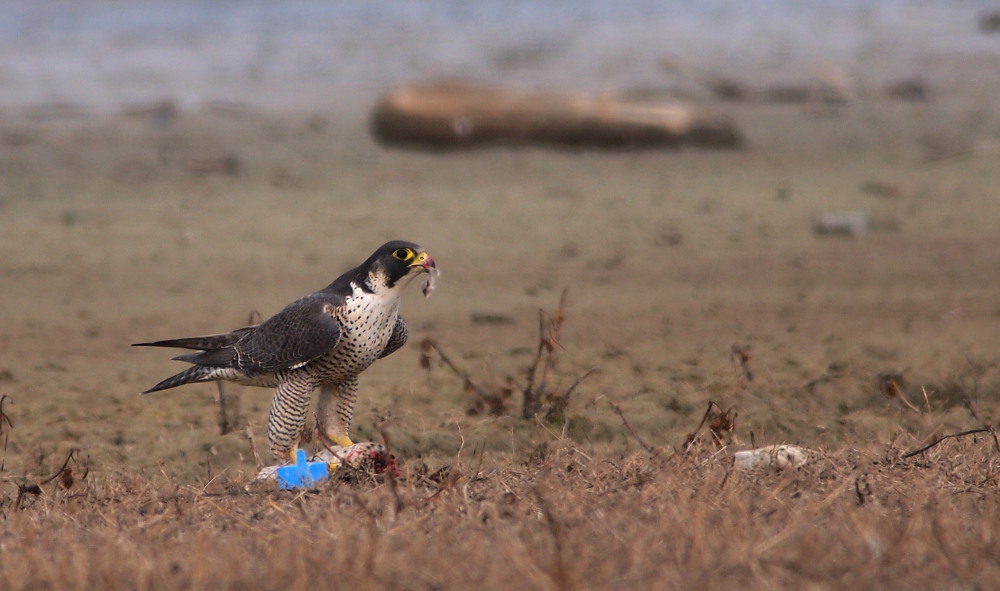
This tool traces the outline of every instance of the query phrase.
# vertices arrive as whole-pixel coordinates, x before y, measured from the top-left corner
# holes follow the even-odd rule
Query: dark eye
[[[413,257],[413,253],[411,249],[406,248],[402,248],[394,251],[393,256],[398,259],[404,261],[409,259]]]

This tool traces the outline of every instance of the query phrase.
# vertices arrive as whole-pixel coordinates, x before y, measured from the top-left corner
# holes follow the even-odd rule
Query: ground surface
[[[998,327],[1000,300],[998,74],[993,60],[942,56],[926,64],[930,100],[913,103],[887,99],[880,90],[890,75],[871,76],[843,106],[720,102],[746,133],[743,151],[561,151],[501,148],[449,153],[383,150],[369,138],[363,112],[329,108],[290,113],[228,104],[185,109],[167,122],[136,115],[8,111],[0,124],[0,393],[7,396],[0,536],[4,588],[191,588],[305,587],[317,577],[341,577],[361,588],[509,587],[603,588],[641,586],[718,589],[746,580],[746,588],[983,588],[997,577],[997,452],[989,435],[952,440],[905,461],[899,455],[944,434],[991,425],[1000,410]],[[363,375],[355,439],[389,437],[402,471],[395,496],[386,480],[332,484],[302,497],[246,487],[257,467],[246,433],[219,434],[215,386],[204,384],[142,397],[138,393],[180,368],[164,351],[131,349],[132,342],[226,331],[320,287],[394,237],[424,244],[444,271],[434,296],[425,300],[414,287],[402,303],[413,341]],[[418,341],[427,335],[484,390],[498,391],[510,375],[521,388],[538,339],[538,309],[553,312],[568,289],[557,367],[546,388],[558,395],[591,367],[561,416],[549,421],[522,421],[516,390],[502,416],[468,414],[477,397],[436,356],[422,369]],[[734,450],[783,441],[821,451],[819,463],[781,475],[726,475]],[[717,453],[706,427],[691,454],[679,453],[711,400],[737,413],[727,448]],[[853,238],[815,234],[816,216],[861,211],[874,221],[869,231]],[[261,451],[269,391],[246,390],[242,410]],[[48,481],[40,498],[17,488],[55,474],[72,448],[76,481],[69,489]],[[889,373],[917,412],[884,395],[879,376]],[[732,355],[734,345],[748,350],[752,380]],[[236,559],[248,552],[267,556],[276,570]],[[195,560],[211,548],[219,562]]]

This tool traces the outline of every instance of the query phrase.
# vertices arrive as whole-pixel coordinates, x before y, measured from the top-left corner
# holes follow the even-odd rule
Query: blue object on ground
[[[295,488],[310,488],[317,482],[324,480],[329,476],[328,465],[323,462],[307,462],[305,450],[299,449],[296,454],[296,463],[292,465],[279,467],[277,471],[278,487],[283,490],[289,490]]]

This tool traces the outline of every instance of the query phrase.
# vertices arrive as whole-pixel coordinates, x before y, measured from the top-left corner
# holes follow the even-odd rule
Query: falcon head
[[[429,292],[433,287],[434,279],[438,273],[435,262],[428,253],[415,243],[403,241],[391,241],[378,248],[360,268],[368,270],[367,284],[379,292],[380,288],[392,290],[397,286],[404,286],[419,274],[429,273],[430,277],[424,287],[424,294],[429,296]]]

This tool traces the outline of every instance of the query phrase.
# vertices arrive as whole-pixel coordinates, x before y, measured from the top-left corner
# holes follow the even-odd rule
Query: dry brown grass
[[[442,589],[497,588],[564,589],[651,588],[702,589],[986,589],[1000,579],[1000,496],[997,491],[1000,460],[990,437],[951,439],[910,460],[902,460],[898,449],[835,451],[800,469],[768,474],[730,472],[730,455],[701,447],[688,454],[611,456],[557,439],[522,463],[479,457],[430,474],[418,460],[404,464],[398,481],[366,478],[327,482],[316,492],[280,493],[240,477],[183,487],[167,478],[126,475],[86,478],[67,489],[55,481],[42,486],[44,493],[16,499],[7,486],[2,500],[0,589],[313,589],[318,587]]]
[[[52,454],[37,457],[34,476],[9,476],[0,465],[0,590],[170,589],[312,589],[322,585],[361,589],[777,589],[988,589],[1000,576],[1000,445],[993,427],[998,363],[967,362],[941,385],[907,384],[902,373],[847,372],[837,367],[804,382],[754,381],[749,346],[732,346],[735,374],[718,382],[725,402],[669,410],[691,422],[664,430],[660,420],[592,395],[566,412],[571,394],[591,370],[555,369],[555,352],[566,352],[556,338],[564,315],[565,295],[549,326],[542,322],[535,359],[525,369],[525,406],[534,401],[534,413],[519,412],[505,404],[505,381],[495,393],[475,384],[487,379],[464,372],[428,338],[419,362],[433,391],[432,378],[474,400],[497,399],[488,414],[470,413],[467,423],[479,429],[469,458],[460,426],[457,455],[404,439],[399,476],[346,473],[312,491],[278,492],[272,483],[258,483],[245,461],[212,476],[213,464],[201,464],[209,476],[161,472],[152,476],[124,463],[118,471],[103,462],[90,474],[86,451],[56,461]],[[802,467],[775,472],[745,472],[732,469],[732,451],[756,442],[754,434],[807,433],[816,415],[842,416],[828,439],[840,442]],[[4,461],[14,426],[0,401],[0,432]],[[891,442],[844,447],[863,433],[894,433]],[[433,351],[450,373],[433,372]],[[543,400],[553,407],[565,400],[558,413],[543,411]],[[422,420],[420,431],[436,430]]]

